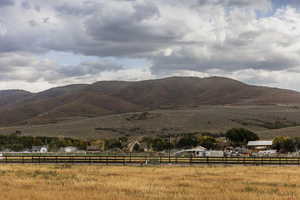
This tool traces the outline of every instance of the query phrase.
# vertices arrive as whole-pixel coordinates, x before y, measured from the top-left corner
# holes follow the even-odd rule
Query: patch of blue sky
[[[42,59],[48,59],[57,63],[60,65],[80,65],[80,63],[87,62],[105,62],[112,63],[128,68],[148,67],[152,64],[147,60],[142,58],[126,58],[106,57],[88,56],[66,52],[51,51],[46,54],[40,56],[39,58]]]
[[[93,62],[98,60],[98,57],[92,56],[87,56],[76,54],[65,52],[51,51],[46,54],[40,56],[40,59],[48,59],[62,65],[77,65],[83,62],[89,61]]]
[[[256,15],[258,19],[260,18],[264,18],[273,16],[279,8],[280,9],[284,9],[288,7],[290,7],[294,8],[298,11],[300,11],[300,0],[271,0],[272,2],[272,9],[264,10],[256,10]]]
[[[110,61],[124,67],[129,68],[135,68],[144,67],[148,67],[152,64],[150,62],[145,59],[139,58],[121,58],[109,57]]]
[[[281,8],[292,7],[299,11],[300,11],[300,0],[272,0],[273,11],[274,10]]]

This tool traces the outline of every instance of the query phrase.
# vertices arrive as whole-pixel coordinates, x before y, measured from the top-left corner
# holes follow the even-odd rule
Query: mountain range
[[[121,113],[138,112],[161,109],[193,108],[202,105],[263,105],[286,104],[300,104],[300,93],[295,91],[283,89],[249,85],[232,79],[220,77],[199,78],[193,77],[171,77],[162,79],[139,81],[102,81],[91,84],[80,84],[58,87],[36,93],[20,90],[6,90],[0,91],[0,125],[2,126],[55,123],[68,120],[94,117]]]

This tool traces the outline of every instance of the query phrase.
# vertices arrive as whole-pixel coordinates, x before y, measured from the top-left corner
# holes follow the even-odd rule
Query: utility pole
[[[171,136],[169,133],[169,140],[168,151],[169,163],[171,163]]]

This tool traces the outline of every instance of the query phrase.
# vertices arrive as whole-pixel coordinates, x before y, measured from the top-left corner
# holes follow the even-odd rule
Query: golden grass
[[[112,166],[85,166],[41,165],[2,165],[0,168],[0,199],[11,200],[51,200],[77,200],[102,199],[113,200],[162,199],[181,200],[183,199],[218,200],[293,200],[300,199],[300,168],[296,167],[246,167],[242,166],[222,167],[197,166],[193,167],[175,167],[171,166],[157,167],[134,167]]]

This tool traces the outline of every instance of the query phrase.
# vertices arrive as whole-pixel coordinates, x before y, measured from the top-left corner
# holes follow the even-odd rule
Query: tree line
[[[183,133],[179,135],[165,136],[167,135],[155,136],[145,136],[139,141],[140,147],[138,144],[134,149],[134,151],[143,151],[145,148],[151,151],[162,151],[170,149],[181,149],[192,148],[198,146],[202,146],[208,149],[223,149],[227,146],[239,147],[244,146],[250,141],[259,140],[259,138],[257,134],[249,130],[242,128],[233,128],[223,133],[204,133],[200,134],[194,133]],[[21,136],[17,133],[6,135],[0,135],[0,151],[7,150],[18,151],[31,150],[32,146],[48,146],[50,151],[56,151],[63,147],[72,146],[82,150],[86,150],[88,146],[97,146],[98,149],[103,151],[108,150],[117,149],[126,151],[129,143],[129,138],[124,136],[124,137],[106,139],[84,140],[65,137],[67,138],[39,136],[35,137],[31,136]],[[273,149],[276,149],[280,152],[292,152],[300,150],[300,137],[291,137],[279,136],[273,139]]]
[[[34,146],[48,146],[50,150],[51,149],[53,150],[57,150],[62,147],[72,146],[76,147],[80,149],[86,149],[88,142],[79,139],[69,138],[49,137],[37,136],[39,137],[27,136],[20,136],[17,134],[10,134],[8,135],[0,135],[0,149],[1,151],[5,150],[18,151],[31,150],[33,145]]]

